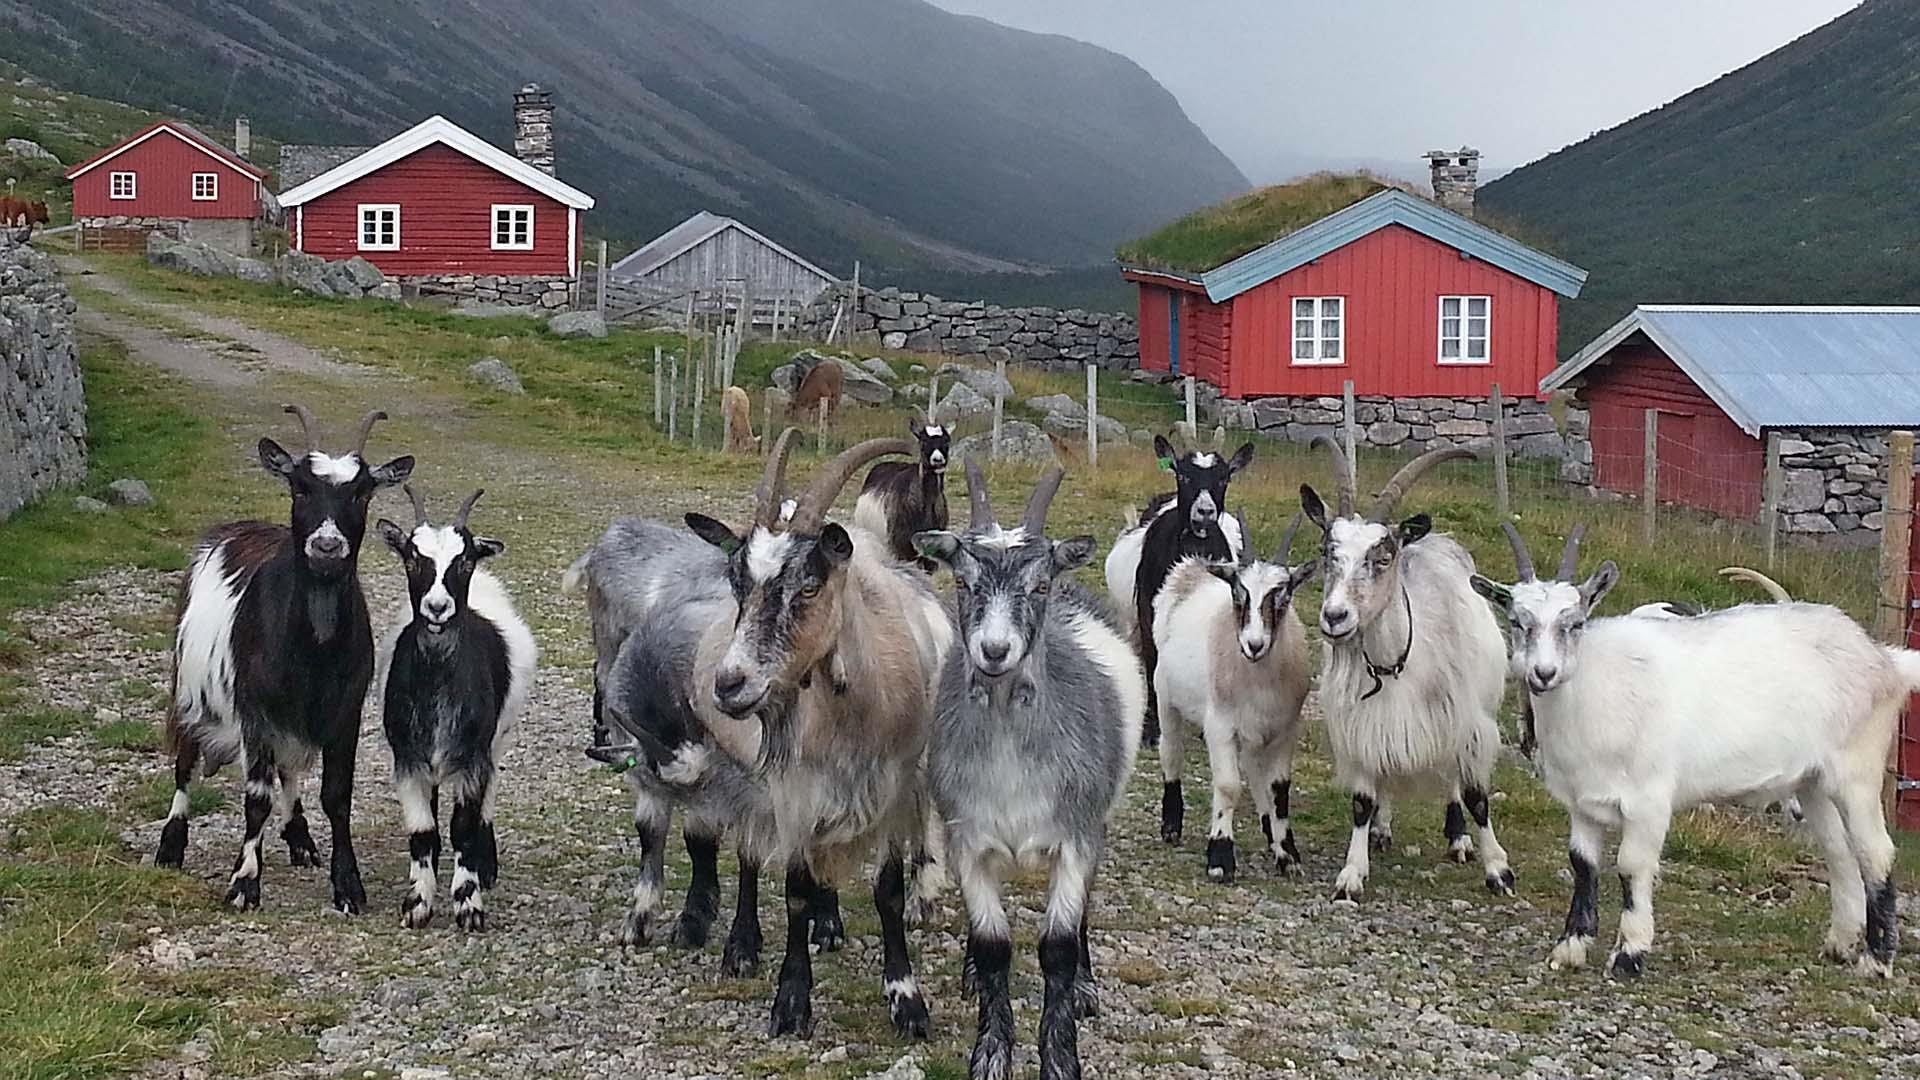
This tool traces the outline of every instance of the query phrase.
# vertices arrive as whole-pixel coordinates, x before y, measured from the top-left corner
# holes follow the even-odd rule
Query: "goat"
[[[722,395],[721,410],[726,422],[727,436],[725,452],[736,454],[750,454],[755,452],[757,441],[752,431],[751,404],[746,391],[737,386],[728,386]]]
[[[460,929],[485,930],[484,894],[496,883],[499,861],[493,818],[496,770],[515,723],[526,704],[538,662],[535,640],[500,581],[478,564],[503,552],[503,542],[471,533],[467,520],[481,493],[478,489],[461,504],[451,525],[433,526],[419,491],[407,487],[416,518],[411,532],[382,517],[375,528],[406,570],[410,603],[384,642],[384,729],[394,760],[394,782],[409,840],[411,890],[402,904],[402,925],[420,929],[431,923],[441,843],[437,821],[440,789],[449,786],[454,794],[450,830],[455,860],[450,892]]]
[[[1175,566],[1157,598],[1153,635],[1163,657],[1155,676],[1162,739],[1159,750],[1163,780],[1173,799],[1163,799],[1162,837],[1181,835],[1184,812],[1179,779],[1185,760],[1185,728],[1197,722],[1207,747],[1213,794],[1207,849],[1207,873],[1211,879],[1231,883],[1236,872],[1233,815],[1242,790],[1244,766],[1274,866],[1281,874],[1299,866],[1300,855],[1290,827],[1289,808],[1293,757],[1298,743],[1301,709],[1310,689],[1311,671],[1305,632],[1291,604],[1295,592],[1319,569],[1318,559],[1293,568],[1287,561],[1301,518],[1296,514],[1271,562],[1254,560],[1248,547],[1237,562],[1223,564],[1192,556]]]
[[[1893,843],[1886,829],[1880,795],[1885,756],[1907,697],[1920,689],[1920,652],[1873,643],[1853,620],[1832,606],[1790,602],[1736,607],[1688,618],[1592,617],[1593,610],[1619,578],[1611,560],[1576,585],[1579,529],[1568,539],[1555,579],[1541,581],[1520,535],[1506,525],[1517,566],[1517,583],[1504,586],[1476,573],[1472,587],[1506,613],[1512,631],[1512,670],[1523,680],[1537,720],[1542,778],[1552,796],[1569,810],[1573,895],[1562,937],[1549,958],[1553,968],[1582,967],[1597,929],[1597,872],[1607,831],[1618,829],[1623,911],[1608,967],[1615,976],[1640,976],[1653,940],[1652,885],[1673,814],[1708,801],[1799,798],[1828,863],[1832,910],[1824,955],[1850,962],[1866,937],[1857,965],[1864,974],[1890,978],[1897,939]]]
[[[844,372],[840,365],[833,360],[823,360],[806,373],[797,389],[788,407],[789,417],[812,418],[821,402],[825,402],[829,416],[837,411],[843,394]]]
[[[301,423],[309,449],[297,458],[264,436],[256,448],[262,465],[287,483],[291,496],[291,527],[251,520],[220,525],[204,535],[190,557],[177,611],[168,735],[174,754],[175,791],[156,855],[158,866],[181,867],[188,838],[188,785],[198,764],[207,775],[238,759],[245,781],[245,836],[224,899],[236,909],[259,907],[262,832],[274,808],[275,780],[279,783],[278,807],[292,866],[318,866],[319,859],[299,797],[300,784],[318,756],[322,767],[321,803],[332,830],[330,875],[335,909],[356,914],[367,904],[351,839],[350,810],[361,711],[374,668],[374,641],[356,567],[369,505],[378,489],[405,482],[415,463],[408,455],[371,468],[363,458],[367,437],[384,412],[366,414],[350,451],[337,457],[319,450],[313,418],[303,406],[287,405]]]
[[[1185,556],[1200,556],[1219,561],[1237,561],[1244,538],[1239,535],[1238,522],[1226,513],[1226,489],[1233,477],[1252,463],[1254,444],[1244,443],[1228,461],[1215,453],[1195,450],[1179,455],[1164,436],[1155,436],[1155,455],[1176,477],[1176,493],[1156,499],[1143,514],[1138,529],[1122,533],[1105,563],[1107,585],[1115,606],[1130,612],[1135,641],[1142,657],[1149,688],[1144,737],[1148,746],[1158,742],[1159,732],[1153,684],[1158,650],[1152,635],[1154,599],[1174,565]],[[1163,807],[1176,796],[1172,788],[1163,791]]]
[[[1092,886],[1106,846],[1107,821],[1121,805],[1140,741],[1148,688],[1138,658],[1101,603],[1064,576],[1091,560],[1095,541],[1088,535],[1051,543],[1044,534],[1047,510],[1063,474],[1057,466],[1046,474],[1029,500],[1021,526],[1009,530],[997,524],[976,462],[967,461],[971,520],[966,535],[935,531],[917,536],[919,550],[949,566],[958,584],[958,620],[963,642],[946,661],[940,682],[929,761],[929,784],[948,831],[949,852],[963,891],[969,921],[967,982],[979,995],[978,1027],[970,1064],[974,1080],[1001,1080],[1011,1075],[1014,1031],[1009,982],[1013,938],[1002,898],[1005,877],[1016,869],[1046,869],[1051,880],[1038,950],[1045,991],[1039,1034],[1040,1070],[1044,1080],[1080,1077],[1077,1021],[1098,1011],[1087,933]]]
[[[868,473],[855,506],[854,523],[858,527],[885,538],[894,557],[903,562],[920,561],[923,569],[932,570],[932,564],[920,557],[912,542],[918,532],[945,529],[949,521],[944,481],[951,441],[951,430],[938,424],[923,423],[917,418],[909,423],[909,431],[918,444],[919,455],[917,463],[879,461]]]
[[[874,890],[883,940],[883,989],[896,1032],[911,1038],[927,1037],[928,1007],[914,979],[905,936],[905,852],[925,831],[925,755],[935,681],[953,637],[951,622],[924,574],[889,558],[883,537],[825,521],[825,514],[853,471],[882,454],[915,452],[906,440],[878,439],[853,446],[826,465],[798,501],[784,532],[779,530],[781,461],[770,460],[752,526],[743,536],[714,519],[690,513],[688,526],[728,556],[728,576],[738,607],[737,621],[702,642],[700,665],[715,706],[730,718],[758,720],[758,739],[721,745],[735,760],[756,766],[768,787],[775,825],[773,856],[786,865],[788,935],[769,1027],[774,1036],[812,1032],[812,969],[807,947],[811,908],[822,885],[836,885],[876,846],[883,854]]]
[[[1408,489],[1432,467],[1449,460],[1474,457],[1472,451],[1453,447],[1426,452],[1401,468],[1383,488],[1368,517],[1354,513],[1354,469],[1333,438],[1321,437],[1335,461],[1339,503],[1334,517],[1310,485],[1300,488],[1304,512],[1323,531],[1323,597],[1318,620],[1324,643],[1318,691],[1338,783],[1352,792],[1352,830],[1344,867],[1336,879],[1334,899],[1358,899],[1368,875],[1369,845],[1384,849],[1391,844],[1391,796],[1437,786],[1450,795],[1445,827],[1451,859],[1464,864],[1475,851],[1464,820],[1469,813],[1475,822],[1487,889],[1510,896],[1515,877],[1491,824],[1488,791],[1501,740],[1495,716],[1503,698],[1505,659],[1498,623],[1470,587],[1473,559],[1455,539],[1431,532],[1431,518],[1421,513],[1390,527],[1388,520]]]

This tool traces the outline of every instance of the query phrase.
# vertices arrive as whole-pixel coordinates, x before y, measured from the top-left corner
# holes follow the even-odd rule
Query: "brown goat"
[[[789,415],[797,417],[810,417],[816,415],[820,402],[825,401],[830,415],[836,412],[841,400],[844,382],[844,374],[838,363],[824,360],[808,372],[797,390],[789,406]]]
[[[730,386],[722,393],[721,408],[726,421],[727,442],[725,448],[726,453],[749,454],[755,453],[756,443],[751,424],[751,403],[746,391],[737,386]]]
[[[45,224],[50,223],[50,216],[47,204],[43,201],[31,201],[9,196],[0,198],[0,225],[7,226]]]

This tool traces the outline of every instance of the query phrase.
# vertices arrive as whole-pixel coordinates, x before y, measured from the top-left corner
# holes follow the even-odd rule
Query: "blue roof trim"
[[[1585,271],[1400,189],[1387,189],[1201,275],[1200,279],[1212,301],[1223,302],[1390,225],[1404,226],[1567,298],[1577,297],[1588,275]]]

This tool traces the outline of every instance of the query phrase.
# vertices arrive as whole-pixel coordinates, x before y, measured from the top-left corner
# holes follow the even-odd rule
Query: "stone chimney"
[[[1431,171],[1431,185],[1437,202],[1443,207],[1467,217],[1473,217],[1480,154],[1478,150],[1463,146],[1453,151],[1440,150],[1430,151],[1423,155],[1429,163]]]
[[[240,116],[235,119],[234,136],[234,149],[237,155],[244,159],[250,159],[251,149],[251,138],[250,119],[245,116]]]
[[[515,125],[514,154],[528,164],[550,175],[555,173],[552,124],[553,108],[550,92],[531,82],[522,87],[514,96],[514,111]]]

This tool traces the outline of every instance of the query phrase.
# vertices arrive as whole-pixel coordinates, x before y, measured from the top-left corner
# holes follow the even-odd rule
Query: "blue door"
[[[1170,369],[1172,374],[1178,375],[1181,369],[1180,343],[1181,345],[1180,318],[1181,296],[1178,291],[1168,290],[1169,347]]]

